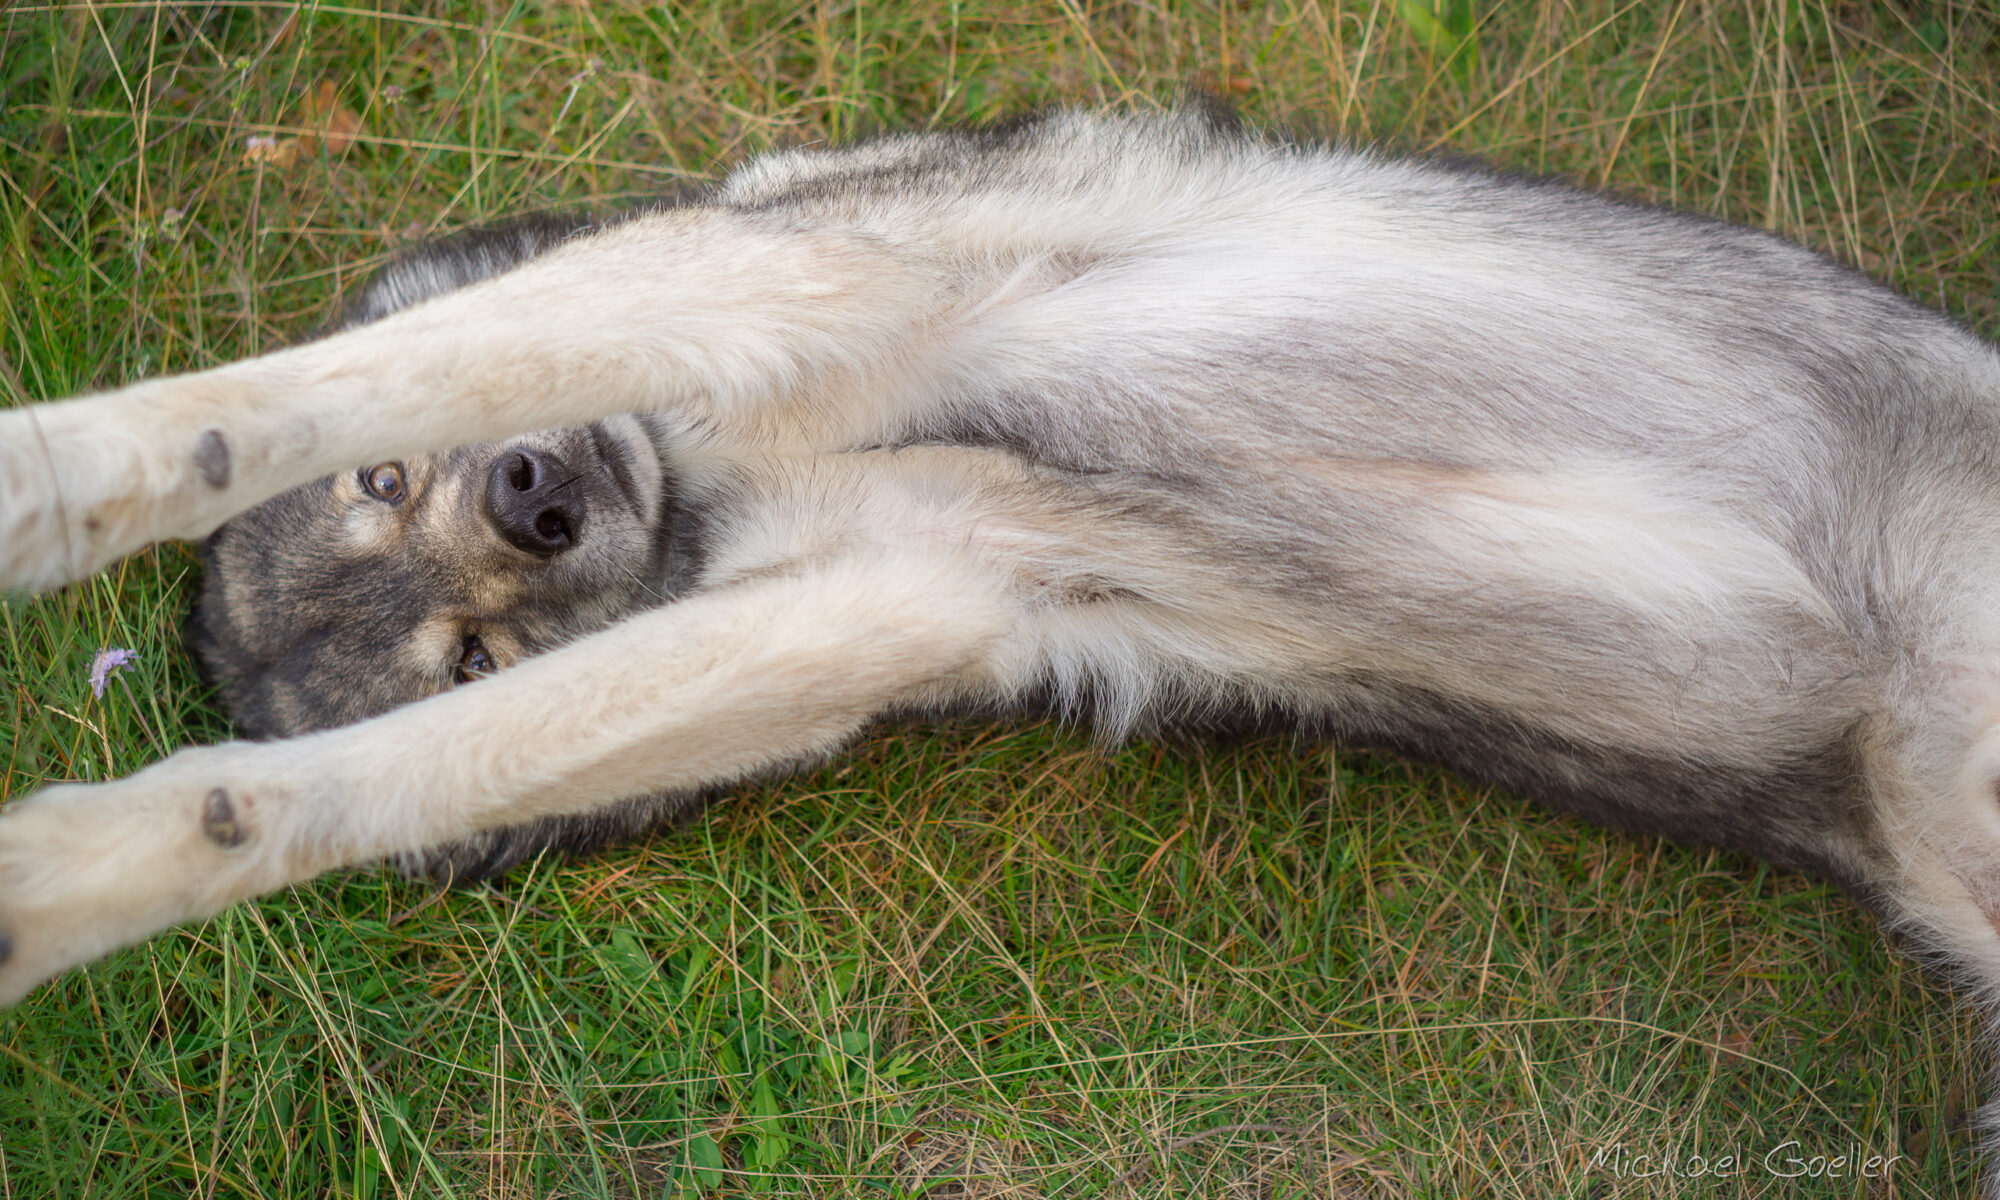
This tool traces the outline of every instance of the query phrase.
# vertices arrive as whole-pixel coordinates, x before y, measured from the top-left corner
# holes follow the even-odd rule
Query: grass
[[[542,863],[495,890],[435,898],[375,871],[330,878],[115,955],[0,1016],[0,1196],[731,1196],[1950,1197],[1968,1192],[1975,1163],[1963,1116],[1982,1066],[1973,1020],[1828,887],[1738,857],[1605,833],[1415,765],[1286,741],[1097,752],[1073,732],[1031,724],[889,730],[828,770],[728,799],[701,823],[591,864]],[[1180,3],[438,3],[386,9],[265,3],[13,5],[0,16],[0,386],[16,404],[252,353],[311,331],[341,291],[413,238],[531,207],[629,201],[759,147],[1000,115],[1050,100],[1148,104],[1198,81],[1267,123],[1414,150],[1454,149],[1784,231],[2000,334],[2000,24],[1983,6],[1768,0]],[[59,778],[105,778],[226,732],[179,642],[193,558],[168,545],[65,592],[0,607],[0,800]],[[245,139],[294,137],[332,107],[359,118],[355,143],[257,162]],[[1736,1175],[1636,1177],[1613,1166],[1624,1154],[1748,1155]],[[1786,1161],[1860,1150],[1897,1158],[1886,1178],[1788,1176]],[[99,699],[85,677],[101,646],[139,651]]]

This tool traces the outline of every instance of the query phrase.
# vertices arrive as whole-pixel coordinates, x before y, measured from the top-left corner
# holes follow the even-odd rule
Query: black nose
[[[577,476],[554,454],[522,447],[502,454],[492,466],[486,490],[486,512],[497,533],[513,546],[541,557],[554,557],[575,545],[588,510]]]

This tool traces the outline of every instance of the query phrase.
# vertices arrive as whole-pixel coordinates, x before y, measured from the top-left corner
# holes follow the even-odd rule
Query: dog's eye
[[[405,496],[405,486],[403,468],[400,463],[391,462],[377,465],[363,469],[360,474],[361,484],[368,493],[378,499],[391,503],[399,503]]]
[[[469,635],[465,640],[460,660],[453,673],[454,684],[467,683],[494,673],[497,669],[488,651],[476,635]]]

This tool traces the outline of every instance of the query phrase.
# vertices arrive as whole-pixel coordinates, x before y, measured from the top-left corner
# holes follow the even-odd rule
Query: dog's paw
[[[271,853],[262,826],[271,795],[242,785],[215,786],[217,764],[226,763],[231,747],[186,752],[127,779],[99,785],[66,785],[48,788],[0,811],[0,1006],[13,1005],[43,980],[182,921],[205,917],[238,900],[285,882],[285,855]]]
[[[195,536],[228,514],[228,488],[235,473],[231,443],[220,427],[206,427],[201,417],[218,389],[190,377],[141,384],[109,394],[0,412],[0,591],[46,589],[83,577],[123,555],[164,537]]]
[[[59,467],[58,444],[64,439],[50,426],[63,424],[50,418],[61,406],[43,406],[0,412],[0,590],[40,590],[84,575],[97,560],[90,550],[91,539],[81,506],[72,514],[64,471]]]
[[[0,1005],[11,1005],[44,980],[148,933],[132,904],[134,871],[144,871],[119,829],[125,815],[113,786],[68,785],[50,788],[11,806],[0,818]]]

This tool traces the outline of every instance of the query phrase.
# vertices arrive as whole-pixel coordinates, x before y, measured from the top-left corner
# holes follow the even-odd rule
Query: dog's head
[[[287,736],[358,720],[449,688],[601,627],[656,598],[667,496],[658,454],[640,419],[624,416],[585,426],[365,466],[289,491],[228,522],[206,544],[206,581],[192,621],[193,643],[239,727],[251,737]]]
[[[205,546],[205,583],[192,620],[192,643],[242,732],[251,737],[281,737],[349,723],[450,688],[605,625],[658,598],[670,492],[653,426],[642,417],[624,416],[576,427],[354,468],[283,494],[227,522]],[[350,305],[341,327],[351,327],[508,268],[567,237],[579,224],[545,219],[465,235],[426,247],[384,269]]]

